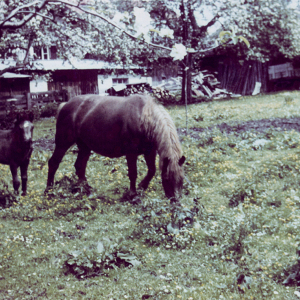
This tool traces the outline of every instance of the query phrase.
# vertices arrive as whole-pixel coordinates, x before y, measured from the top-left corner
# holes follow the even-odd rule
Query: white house
[[[128,74],[128,70],[125,70],[122,66],[109,63],[102,61],[90,59],[84,59],[80,60],[73,58],[67,61],[57,58],[55,47],[39,48],[33,46],[30,50],[30,57],[34,57],[31,62],[32,66],[31,70],[25,72],[28,74],[37,74],[41,76],[34,76],[30,81],[30,92],[34,93],[55,90],[67,90],[70,97],[80,94],[85,94],[90,93],[103,95],[107,89],[122,84],[141,83],[145,82],[152,85],[152,77],[143,75],[147,69],[136,66],[133,66],[129,69],[136,75]],[[23,61],[25,53],[20,50],[15,59],[11,58],[0,61],[0,71],[10,66],[16,66],[18,60]],[[51,73],[51,78],[44,75]]]

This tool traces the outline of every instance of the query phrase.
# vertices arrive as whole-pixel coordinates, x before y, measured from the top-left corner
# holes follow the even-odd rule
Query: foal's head
[[[17,115],[17,122],[16,120],[14,129],[15,133],[18,137],[18,140],[23,143],[29,143],[32,141],[33,133],[34,126],[32,122],[34,118],[33,114],[31,113],[28,115]]]
[[[163,161],[161,177],[162,177],[162,183],[165,193],[165,194],[168,198],[172,198],[176,200],[180,198],[182,191],[184,176],[183,166],[185,159],[183,155],[178,161],[176,160],[171,161],[169,158],[164,158]]]

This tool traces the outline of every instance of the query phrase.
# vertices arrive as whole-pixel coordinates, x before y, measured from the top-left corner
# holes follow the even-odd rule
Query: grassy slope
[[[141,205],[135,206],[118,201],[129,184],[125,159],[111,159],[92,155],[88,165],[87,174],[88,181],[96,190],[97,197],[88,198],[69,193],[65,187],[50,199],[43,195],[47,173],[47,160],[51,153],[44,151],[34,151],[29,169],[29,195],[21,198],[11,207],[0,211],[0,269],[0,299],[208,299],[293,299],[296,287],[282,285],[283,280],[288,276],[291,266],[297,262],[296,249],[299,242],[299,203],[300,199],[299,182],[299,132],[281,133],[273,130],[268,136],[251,133],[243,137],[224,136],[217,131],[213,132],[213,139],[203,133],[200,140],[184,136],[182,144],[187,160],[185,170],[190,183],[185,183],[185,195],[182,200],[184,207],[191,208],[196,197],[203,206],[193,225],[171,242],[162,242],[152,246],[147,240],[157,241],[158,232],[136,238],[133,229],[144,225],[136,223],[143,213]],[[192,105],[188,107],[189,127],[205,127],[224,122],[252,120],[266,118],[299,116],[300,93],[291,93],[294,101],[286,103],[284,94],[245,98],[237,100]],[[105,237],[123,244],[142,262],[139,266],[132,268],[111,269],[105,275],[79,280],[63,268],[67,255],[75,250],[88,251]],[[146,207],[154,207],[155,199],[162,199],[162,205],[167,205],[157,173],[143,199]],[[69,150],[55,178],[72,177],[75,155]],[[53,135],[54,124],[50,119],[35,123],[35,138]],[[183,107],[171,107],[169,111],[177,127],[185,127],[185,112]],[[8,166],[0,165],[1,178],[0,187],[7,195],[6,186],[12,191],[11,177]],[[253,143],[260,139],[268,140],[266,144],[254,151]],[[139,162],[139,177],[146,172],[142,157]],[[244,201],[238,206],[228,206],[229,202],[240,204],[242,197]],[[240,275],[245,276],[245,281],[237,282]]]

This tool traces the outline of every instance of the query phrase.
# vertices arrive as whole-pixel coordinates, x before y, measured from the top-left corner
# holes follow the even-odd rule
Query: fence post
[[[31,93],[27,93],[26,104],[27,104],[27,108],[28,110],[31,109]]]

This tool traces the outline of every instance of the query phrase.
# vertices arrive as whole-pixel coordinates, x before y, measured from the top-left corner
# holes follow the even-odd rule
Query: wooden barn
[[[11,98],[17,95],[26,95],[30,90],[30,80],[31,76],[30,75],[18,74],[7,72],[1,75],[0,76],[0,97],[1,99],[6,98]]]

